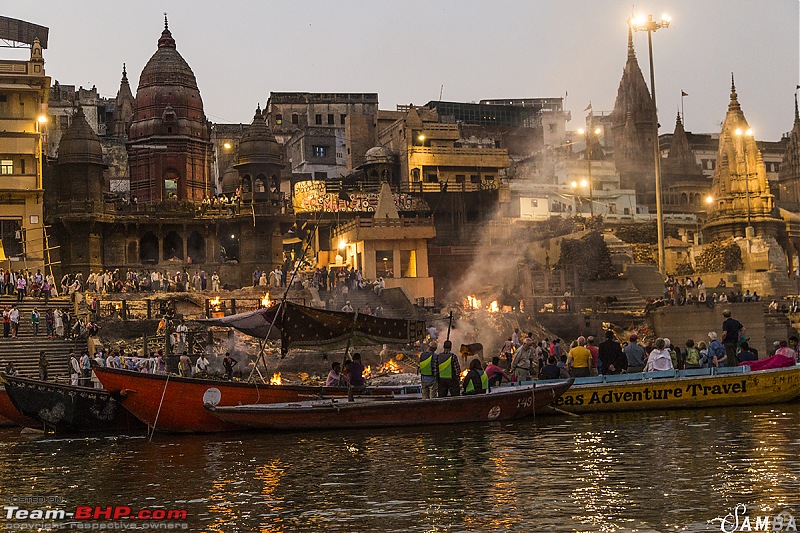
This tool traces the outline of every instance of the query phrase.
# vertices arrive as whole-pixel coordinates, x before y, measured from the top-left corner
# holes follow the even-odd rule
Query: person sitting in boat
[[[646,371],[650,372],[655,371],[671,370],[674,369],[671,354],[671,350],[667,347],[665,339],[660,338],[656,340],[655,347],[649,354],[647,362]]]
[[[797,354],[792,348],[788,346],[787,340],[780,340],[779,347],[776,351],[776,355],[781,355],[785,357],[790,357],[796,360]]]
[[[490,364],[486,367],[485,371],[489,381],[489,386],[499,386],[504,379],[508,382],[513,381],[512,377],[505,373],[505,372],[499,365],[500,359],[498,356],[494,356]]]
[[[232,358],[229,352],[226,352],[225,357],[223,360],[224,372],[224,379],[228,380],[232,380],[233,367],[237,365],[238,361]]]
[[[695,346],[695,343],[693,339],[688,339],[686,342],[686,348],[681,356],[684,363],[684,368],[689,369],[696,369],[701,367],[700,360],[701,360],[701,356],[699,348]]]
[[[327,387],[337,387],[342,385],[341,365],[338,361],[334,361],[331,366],[331,369],[327,377],[325,385]]]
[[[462,382],[462,390],[464,395],[469,395],[484,394],[489,392],[489,381],[486,372],[483,371],[480,360],[476,358],[471,361],[471,362],[467,373]]]
[[[738,360],[740,363],[748,361],[758,361],[758,356],[750,349],[748,342],[744,341],[741,345],[739,353],[737,355]]]
[[[555,379],[559,379],[562,377],[561,370],[557,363],[557,359],[553,356],[548,356],[547,360],[540,370],[539,379],[546,380]]]
[[[619,342],[617,342],[615,333],[611,330],[607,330],[605,334],[606,340],[599,345],[599,358],[601,362],[603,374],[615,375],[627,372],[628,362],[627,356],[623,352]]]
[[[349,374],[348,376],[350,385],[355,388],[363,388],[365,385],[365,381],[363,376],[364,368],[362,362],[360,353],[354,353],[352,356],[352,361],[349,367]]]

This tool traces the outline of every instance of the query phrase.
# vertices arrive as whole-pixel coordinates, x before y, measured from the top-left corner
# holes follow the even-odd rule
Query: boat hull
[[[583,383],[579,381],[553,404],[557,408],[576,413],[616,412],[665,409],[699,408],[729,406],[743,406],[781,403],[789,401],[800,395],[800,366],[750,372],[744,371],[711,375],[692,375],[691,371],[678,372],[679,377],[659,377],[647,379],[648,374],[631,381],[616,381],[597,383]]]
[[[140,431],[146,427],[124,408],[105,390],[67,385],[25,378],[4,376],[6,391],[15,408],[25,416],[33,419],[35,423],[28,426],[59,434],[77,433],[98,431],[105,432],[132,431]]]
[[[137,373],[125,370],[96,367],[95,372],[105,389],[120,399],[121,404],[143,422],[159,431],[182,433],[210,433],[242,430],[242,426],[213,416],[202,406],[212,400],[223,406],[303,401],[326,395],[347,396],[347,388],[276,385],[223,381]],[[387,395],[401,388],[367,388],[370,393],[377,395]]]
[[[572,380],[540,387],[524,386],[499,388],[489,394],[430,399],[361,399],[349,402],[345,399],[270,405],[215,406],[207,405],[207,409],[220,419],[253,429],[274,431],[370,428],[436,425],[510,420],[528,417],[545,408],[567,390]]]
[[[41,427],[41,424],[36,420],[22,414],[13,404],[4,386],[0,386],[0,427],[11,427],[15,426],[30,427]]]

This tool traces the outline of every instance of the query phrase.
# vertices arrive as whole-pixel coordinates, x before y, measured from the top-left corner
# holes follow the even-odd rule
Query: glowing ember
[[[385,363],[381,365],[376,369],[379,374],[396,373],[401,373],[398,365],[394,359],[391,359]]]
[[[500,311],[499,306],[497,301],[492,301],[490,305],[486,308],[489,312],[496,313]]]
[[[261,300],[261,303],[262,307],[267,308],[271,305],[271,301],[267,292]]]
[[[270,379],[269,385],[281,385],[282,383],[281,374],[279,371],[278,373],[274,373]]]
[[[481,300],[477,299],[477,297],[473,295],[468,295],[466,299],[466,306],[467,308],[476,310],[481,308],[482,303]]]

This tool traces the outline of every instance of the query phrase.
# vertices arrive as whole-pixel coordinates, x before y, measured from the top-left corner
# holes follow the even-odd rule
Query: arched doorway
[[[142,264],[157,264],[159,255],[159,245],[158,238],[151,232],[146,232],[141,238],[139,244],[139,259]]]
[[[187,255],[191,258],[193,263],[204,263],[206,260],[206,243],[204,238],[198,231],[193,231],[189,236],[187,242]]]
[[[173,260],[183,260],[184,256],[183,245],[183,240],[180,235],[174,231],[170,231],[163,239],[163,255],[162,259],[166,261]]]
[[[219,230],[220,250],[220,261],[222,262],[239,261],[239,248],[240,236],[236,228],[227,224],[221,225]]]
[[[131,263],[136,262],[136,258],[138,257],[137,248],[137,242],[133,241],[128,243],[127,250],[126,262]]]

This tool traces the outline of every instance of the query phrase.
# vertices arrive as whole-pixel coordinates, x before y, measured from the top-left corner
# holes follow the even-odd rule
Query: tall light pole
[[[751,213],[749,187],[749,173],[746,148],[747,142],[747,137],[753,137],[753,131],[749,128],[745,131],[738,127],[734,132],[736,136],[742,143],[742,152],[744,161],[745,179],[746,209],[747,225],[745,229],[745,235],[749,238],[754,236],[754,229],[751,223]]]
[[[592,133],[596,136],[600,134],[602,129],[596,128],[593,132],[589,130],[582,129],[578,129],[578,133],[585,136],[585,158],[587,162],[589,195],[590,207],[590,214],[593,220],[594,215],[593,202],[593,189],[592,176],[591,149],[590,136]]]
[[[659,128],[657,114],[656,95],[652,45],[652,33],[662,28],[668,28],[671,21],[669,16],[663,15],[660,21],[653,20],[652,14],[646,17],[640,16],[629,19],[629,25],[635,31],[646,31],[648,35],[648,44],[651,86],[651,95],[654,111],[653,140],[656,198],[659,270],[662,275],[666,275],[666,260],[665,256],[662,199],[660,164],[660,152],[658,132]]]

